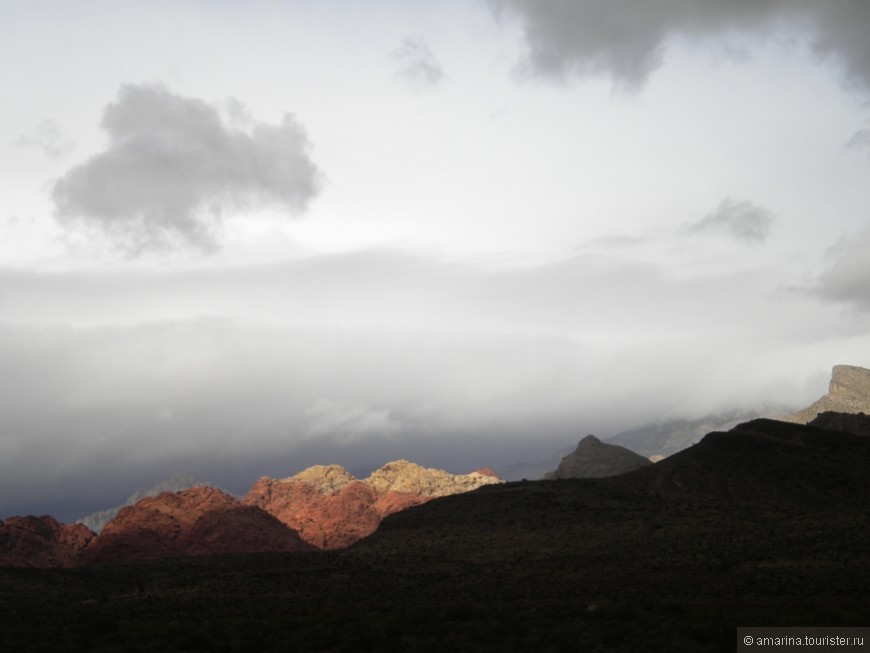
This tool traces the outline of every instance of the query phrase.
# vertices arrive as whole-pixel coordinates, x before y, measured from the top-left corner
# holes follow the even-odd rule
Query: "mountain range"
[[[49,516],[12,517],[0,523],[0,565],[50,567],[122,563],[175,556],[264,551],[287,551],[343,549],[375,532],[385,517],[439,497],[466,492],[501,481],[492,470],[482,469],[465,475],[424,468],[405,460],[390,462],[360,481],[339,465],[317,465],[284,479],[259,478],[244,497],[238,498],[180,475],[150,490],[140,490],[122,506],[90,515],[77,525],[62,525]],[[853,366],[834,366],[828,393],[809,407],[784,419],[799,424],[814,416],[819,409],[840,408],[847,412],[825,414],[823,428],[862,433],[861,409],[870,407],[870,370]],[[575,450],[563,456],[554,470],[545,474],[544,479],[591,478],[620,475],[650,465],[650,460],[621,446],[603,442],[591,434],[580,441]]]
[[[260,478],[240,500],[217,488],[199,485],[176,491],[150,492],[130,505],[97,514],[98,518],[113,513],[96,534],[83,524],[63,525],[50,516],[12,517],[0,522],[0,566],[35,567],[64,567],[128,563],[182,556],[229,553],[290,552],[343,548],[374,532],[386,516],[441,496],[469,491],[484,485],[503,482],[490,470],[483,469],[467,474],[452,474],[402,460],[388,463],[360,481],[339,465],[314,466],[286,479]],[[185,484],[183,477],[174,482]]]
[[[455,650],[734,651],[737,625],[849,626],[870,620],[870,550],[866,545],[866,508],[870,503],[870,416],[858,412],[819,412],[807,423],[759,418],[706,434],[700,441],[660,461],[612,476],[503,483],[487,469],[460,476],[396,460],[361,481],[339,466],[316,466],[285,479],[260,478],[241,500],[212,487],[196,487],[146,498],[120,510],[98,536],[81,524],[63,525],[49,517],[11,517],[0,524],[0,629],[10,650],[373,651]],[[862,408],[853,395],[863,373],[837,366],[824,407],[848,397],[850,408]],[[598,438],[584,438],[573,453],[610,451]]]
[[[241,512],[255,532],[248,539],[261,541],[284,526],[254,505],[240,506],[214,488],[196,488],[171,495],[175,513],[154,496],[120,512],[117,519],[148,511],[151,524],[165,525],[177,535],[170,545],[183,554],[132,564],[66,569],[0,569],[0,627],[9,650],[448,651],[562,650],[617,651],[734,651],[737,625],[842,626],[866,623],[870,615],[870,550],[866,545],[866,507],[870,502],[870,437],[836,428],[870,430],[870,416],[825,413],[808,425],[757,418],[728,431],[708,433],[700,442],[653,465],[611,477],[485,484],[474,491],[435,498],[386,517],[374,533],[341,550],[317,551],[295,539],[296,551],[196,555],[195,542],[225,540],[221,520],[207,515]],[[337,470],[324,489],[355,485]],[[191,506],[207,508],[191,523]],[[100,537],[124,529],[108,524]],[[140,546],[135,538],[123,546]]]

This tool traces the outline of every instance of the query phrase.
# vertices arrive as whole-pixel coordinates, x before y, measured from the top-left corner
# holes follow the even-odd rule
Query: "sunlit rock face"
[[[791,422],[805,424],[816,418],[820,413],[829,412],[836,412],[853,414],[862,413],[870,413],[870,370],[858,366],[836,365],[833,369],[828,393],[808,407],[781,419]]]
[[[343,548],[371,534],[386,516],[438,497],[470,491],[485,485],[502,482],[492,471],[483,469],[466,474],[452,474],[442,470],[428,469],[405,460],[388,463],[363,480],[358,480],[342,467],[337,465],[311,467],[291,477],[279,480],[263,477],[256,482],[243,500],[247,504],[261,507],[298,533],[307,542],[320,549],[334,549]]]

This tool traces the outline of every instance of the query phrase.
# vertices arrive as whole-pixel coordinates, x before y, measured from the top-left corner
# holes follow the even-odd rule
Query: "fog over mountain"
[[[65,5],[14,0],[0,6],[0,73],[7,90],[0,128],[0,516],[45,512],[67,521],[122,502],[133,491],[181,472],[240,494],[262,473],[281,479],[314,464],[341,464],[360,478],[397,457],[458,473],[544,459],[591,432],[603,440],[636,428],[728,414],[784,415],[824,395],[833,364],[870,365],[867,207],[870,203],[868,10],[863,2],[737,2],[450,0],[435,7],[391,0],[363,7],[312,3],[144,3]]]

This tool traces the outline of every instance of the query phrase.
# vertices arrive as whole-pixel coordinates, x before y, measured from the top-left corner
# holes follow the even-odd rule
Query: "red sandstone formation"
[[[174,556],[261,552],[286,552],[312,550],[311,546],[302,541],[296,533],[267,513],[253,506],[244,505],[223,491],[210,487],[200,486],[174,493],[166,493],[144,499],[132,506],[123,509],[104,528],[100,535],[78,557],[79,564],[116,564],[134,561],[154,560]]]
[[[427,469],[406,461],[396,461],[385,465],[364,480],[358,480],[342,467],[337,465],[311,467],[292,477],[280,480],[264,477],[255,483],[244,499],[245,503],[261,507],[298,533],[307,542],[321,549],[343,548],[371,534],[386,516],[441,496],[472,490],[482,485],[501,482],[491,470],[481,470],[464,475],[455,475],[439,470]]]
[[[27,516],[25,517],[10,517],[4,521],[0,521],[0,566],[29,567],[68,567],[73,565],[75,557],[95,538],[95,534],[82,524],[64,525],[49,516]]]

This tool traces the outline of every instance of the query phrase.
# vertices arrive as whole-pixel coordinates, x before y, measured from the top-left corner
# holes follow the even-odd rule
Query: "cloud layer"
[[[190,246],[207,252],[219,247],[221,222],[230,214],[275,206],[289,213],[302,212],[318,190],[320,174],[308,154],[309,144],[304,128],[289,113],[276,125],[250,120],[245,125],[223,119],[217,108],[195,98],[178,95],[159,85],[124,85],[115,100],[105,108],[101,124],[109,139],[108,148],[67,171],[55,184],[52,193],[58,221],[106,235],[117,247],[134,256],[146,251]]]

